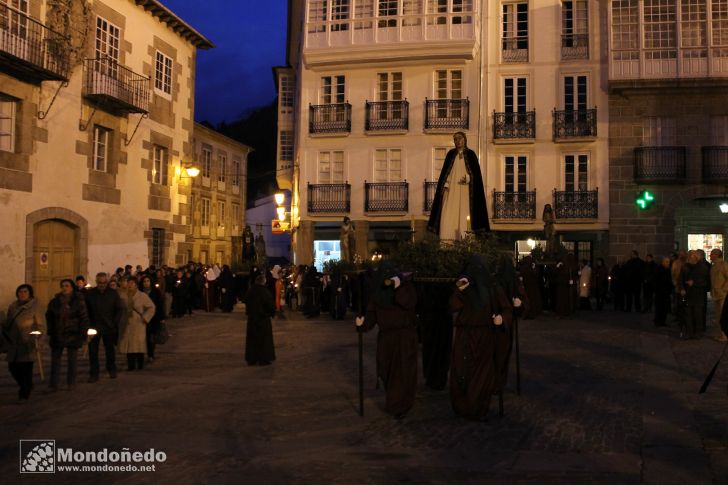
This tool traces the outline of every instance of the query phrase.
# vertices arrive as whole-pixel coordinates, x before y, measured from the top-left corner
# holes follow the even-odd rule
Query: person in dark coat
[[[303,302],[301,309],[304,315],[308,318],[312,318],[320,315],[321,280],[315,266],[311,265],[307,270],[302,280],[301,287]]]
[[[470,230],[474,232],[485,231],[490,231],[489,222],[480,165],[476,153],[467,147],[467,139],[464,132],[456,132],[453,137],[455,147],[447,153],[438,181],[427,229],[442,239],[457,239],[455,234],[443,234],[443,219],[449,216],[452,211],[448,210],[450,204],[458,204],[460,200],[449,200],[459,184],[468,184],[469,207],[460,207],[459,211],[455,210],[454,214],[460,213],[462,221],[468,214],[470,218]],[[455,173],[464,173],[464,180],[449,180],[455,166]],[[448,228],[452,226],[453,221],[444,222]],[[464,163],[464,170],[454,165],[460,164]],[[465,228],[460,228],[463,234]]]
[[[572,310],[571,305],[571,289],[572,283],[570,283],[570,274],[569,269],[561,259],[554,269],[553,280],[555,288],[555,293],[554,310],[558,317],[561,318],[568,317],[571,313]]]
[[[247,318],[245,359],[250,366],[257,365],[270,365],[275,359],[275,353],[271,319],[275,314],[275,307],[272,296],[266,287],[266,279],[264,275],[257,275],[252,288],[248,291],[245,300]]]
[[[644,275],[644,261],[639,257],[639,253],[633,249],[631,259],[625,263],[622,270],[622,279],[626,298],[625,311],[631,312],[633,301],[636,312],[641,312],[642,306],[641,294]]]
[[[218,280],[218,287],[220,291],[221,305],[222,312],[232,312],[235,302],[236,297],[234,289],[234,278],[229,266],[224,264],[217,282]]]
[[[699,254],[695,251],[690,251],[688,255],[688,263],[683,267],[681,278],[681,294],[685,299],[685,308],[684,321],[685,331],[683,337],[692,338],[697,338],[703,333],[702,324],[705,319],[705,315],[707,292],[710,277],[708,268],[700,262]]]
[[[596,299],[597,310],[602,311],[605,301],[606,301],[609,288],[609,272],[605,264],[604,258],[599,257],[596,262],[596,267],[592,276],[594,292]]]
[[[486,418],[490,404],[491,396],[501,391],[505,383],[512,339],[512,306],[504,290],[493,280],[482,258],[478,256],[472,256],[449,299],[450,310],[457,314],[454,324],[455,330],[450,371],[450,393],[453,410],[459,415],[468,419],[482,420]]]
[[[126,310],[118,292],[108,288],[108,277],[106,273],[97,273],[96,278],[96,287],[90,289],[86,292],[85,299],[91,328],[95,329],[97,333],[90,340],[88,345],[89,363],[89,382],[96,382],[99,378],[99,352],[100,342],[104,343],[106,369],[112,379],[117,377],[117,371],[115,355],[116,351],[115,347],[119,337],[119,329]]]
[[[672,281],[670,268],[671,262],[669,257],[664,257],[660,265],[655,268],[654,287],[655,298],[654,303],[655,303],[654,326],[665,326],[668,312],[669,313],[671,305],[671,296],[674,291]]]
[[[69,389],[74,389],[77,371],[77,352],[86,340],[89,326],[89,321],[85,302],[83,297],[76,289],[74,281],[70,279],[65,279],[60,282],[61,291],[49,302],[46,314],[46,320],[52,353],[50,387],[51,391],[57,391],[60,380],[60,370],[63,351],[66,348],[68,359],[68,366],[67,383]]]
[[[543,310],[539,280],[538,268],[534,262],[531,256],[525,256],[522,260],[519,266],[520,277],[527,296],[527,302],[524,319],[532,319],[538,317]]]
[[[345,317],[349,303],[349,290],[348,277],[344,275],[339,267],[336,267],[332,273],[329,285],[330,293],[329,311],[332,318],[341,320]]]
[[[21,284],[16,290],[16,300],[9,306],[5,320],[2,325],[2,347],[7,353],[8,368],[19,387],[18,396],[20,401],[27,401],[33,388],[33,367],[40,344],[39,340],[46,331],[45,319],[38,302],[35,298],[32,286],[27,284]]]
[[[163,296],[159,289],[154,286],[149,276],[143,276],[140,281],[140,290],[149,297],[155,306],[155,313],[151,320],[147,323],[146,328],[147,357],[150,362],[155,361],[155,354],[156,344],[155,337],[161,330],[161,326],[166,320],[166,315],[163,302]]]
[[[359,331],[368,331],[379,325],[377,344],[377,376],[382,380],[386,394],[385,411],[398,419],[404,417],[414,404],[417,382],[418,341],[416,329],[416,315],[417,295],[414,285],[396,272],[389,262],[383,261],[374,276],[373,294],[364,317],[357,317],[356,322]]]
[[[178,269],[176,272],[176,280],[173,280],[172,293],[173,300],[172,301],[172,317],[183,317],[188,310],[188,301],[190,297],[190,282],[185,276],[182,270]]]

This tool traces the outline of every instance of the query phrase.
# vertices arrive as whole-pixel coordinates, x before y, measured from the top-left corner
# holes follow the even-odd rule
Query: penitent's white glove
[[[514,307],[518,308],[521,307],[522,303],[522,301],[518,298],[517,297],[513,299],[513,303]]]
[[[397,276],[394,277],[390,279],[392,280],[395,290],[396,289],[401,285],[401,281],[399,277]]]
[[[363,325],[364,323],[365,317],[361,316],[360,317],[356,317],[355,322],[356,322],[356,326],[359,327]]]
[[[469,285],[470,284],[467,278],[460,278],[456,283],[457,288],[461,291],[464,291]]]
[[[499,326],[503,324],[503,319],[501,315],[499,314],[497,315],[493,315],[493,321],[496,326]]]

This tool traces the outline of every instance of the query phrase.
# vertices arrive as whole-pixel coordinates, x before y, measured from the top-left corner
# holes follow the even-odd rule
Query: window
[[[473,4],[472,0],[451,0],[451,10],[448,10],[448,0],[427,0],[427,14],[445,14],[449,12],[454,13],[472,13],[473,9]],[[442,25],[447,24],[447,15],[428,15],[428,24],[433,25]],[[468,15],[466,16],[452,16],[450,21],[454,24],[463,24],[472,23],[472,16]]]
[[[618,50],[639,49],[639,11],[638,0],[612,0],[612,44],[614,50]],[[615,55],[620,56],[619,52]],[[619,56],[617,60],[622,59]]]
[[[504,158],[504,189],[506,193],[527,192],[527,161],[528,159],[526,155],[506,155]]]
[[[378,28],[397,27],[397,21],[396,17],[398,12],[398,0],[378,0],[378,16],[380,19],[378,23]],[[387,19],[386,17],[395,17]]]
[[[473,10],[473,0],[452,0],[452,9],[453,13],[471,13]],[[452,24],[467,24],[472,23],[472,16],[468,15],[469,16],[452,16]]]
[[[676,47],[676,4],[675,0],[644,0],[644,21],[643,25],[644,31],[644,47],[647,49],[668,49]]]
[[[338,23],[335,21],[348,20],[350,15],[350,0],[332,0],[331,17],[332,24],[331,29],[333,31],[345,31],[349,29],[349,24],[345,22]]]
[[[525,113],[527,110],[527,78],[523,77],[517,78],[504,78],[504,112],[509,113],[517,112],[520,113]]]
[[[158,146],[154,146],[153,175],[153,183],[163,185],[167,184],[168,165],[167,152],[167,148]]]
[[[712,42],[714,46],[728,46],[728,0],[712,0],[712,24],[711,28],[712,32]]]
[[[280,99],[281,107],[286,108],[292,108],[294,103],[294,88],[295,88],[293,76],[285,75],[280,77]]]
[[[225,202],[223,201],[218,201],[217,204],[218,212],[217,217],[217,221],[218,227],[224,227],[225,225]]]
[[[6,4],[19,12],[9,11],[5,9],[0,9],[0,27],[11,36],[23,39],[28,39],[28,33],[29,2],[26,0],[0,0],[0,4]],[[18,49],[19,45],[12,45],[16,43],[10,39],[4,50],[9,50],[13,54],[21,54],[21,58],[27,56],[27,49]]]
[[[289,130],[280,130],[280,161],[292,162],[293,158],[293,131]]]
[[[345,75],[338,75],[336,76],[325,76],[321,78],[320,99],[320,104],[339,104],[345,102]]]
[[[325,22],[327,18],[327,0],[309,0],[308,5],[308,20],[309,24],[308,31],[310,33],[325,32],[326,28]]]
[[[588,109],[588,78],[584,75],[580,75],[576,76],[563,76],[563,106],[565,111],[583,111]]]
[[[564,187],[565,191],[584,191],[588,190],[588,168],[589,156],[586,154],[568,154],[564,156]]]
[[[350,0],[309,0],[308,5],[308,20],[309,24],[308,31],[310,33],[326,32],[326,21],[331,19],[331,31],[345,31],[349,29],[349,24],[345,22],[337,23],[336,21],[348,20],[350,17]],[[330,13],[328,9],[330,5]]]
[[[232,220],[231,222],[232,226],[239,226],[241,225],[240,216],[240,205],[238,204],[233,203],[231,207],[232,207]]]
[[[377,73],[378,80],[377,85],[377,96],[378,101],[400,101],[403,99],[402,94],[402,72],[395,72],[391,73]],[[378,106],[378,119],[402,119],[403,113],[401,104],[394,104],[391,108],[391,113],[386,105],[383,104]]]
[[[588,5],[587,0],[566,0],[562,2],[562,34],[565,39],[566,45],[570,47],[574,45],[574,36],[579,35],[588,34]]]
[[[110,130],[95,124],[93,134],[93,169],[97,171],[106,172],[107,170],[107,164],[109,152]]]
[[[502,6],[502,25],[503,47],[503,51],[520,50],[528,50],[528,3],[507,3]]]
[[[240,161],[236,159],[232,159],[232,186],[237,187],[239,187],[240,183]]]
[[[659,117],[646,117],[643,122],[643,146],[672,146],[676,145],[676,123],[675,118]]]
[[[374,174],[375,182],[393,182],[402,180],[401,151],[400,149],[376,149],[375,159]]]
[[[201,198],[201,226],[209,226],[210,220],[210,210],[211,200],[208,198]]]
[[[95,54],[96,59],[108,59],[108,62],[97,62],[95,65],[96,71],[112,77],[116,77],[118,70],[120,35],[120,29],[101,17],[97,17],[96,25]]]
[[[164,247],[165,233],[164,229],[152,228],[152,247],[151,264],[157,267],[161,267],[164,263]]]
[[[435,97],[438,99],[462,99],[462,70],[437,70],[435,73]]]
[[[15,137],[17,118],[17,102],[8,98],[0,97],[0,151],[13,152],[15,151]]]
[[[202,148],[202,176],[205,178],[211,178],[211,157],[212,153],[209,148]]]
[[[416,26],[421,24],[421,16],[423,7],[422,2],[424,0],[403,0],[402,10],[402,14],[404,17],[402,21],[403,26]]]
[[[172,91],[172,59],[159,51],[156,52],[155,75],[155,90],[166,95],[171,95]]]
[[[344,183],[344,151],[323,151],[319,153],[319,183],[324,184],[337,184]]]
[[[728,146],[728,115],[711,116],[711,144],[714,146]]]
[[[448,0],[428,0],[428,9],[427,7],[428,14],[442,14],[447,13]],[[428,23],[432,25],[443,25],[447,23],[447,17],[443,15],[444,16],[428,16]]]
[[[364,20],[358,20],[354,22],[354,30],[368,29],[372,28],[373,23],[371,19],[374,15],[373,0],[357,0],[354,5],[354,19],[366,19]]]
[[[219,167],[218,176],[218,182],[225,183],[226,169],[227,171],[226,155],[220,154],[218,156],[218,163]]]
[[[433,166],[432,180],[436,181],[438,180],[443,167],[446,155],[450,148],[442,147],[437,147],[433,149]]]

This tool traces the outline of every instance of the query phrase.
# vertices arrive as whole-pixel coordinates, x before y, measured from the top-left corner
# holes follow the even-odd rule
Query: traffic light
[[[644,190],[640,192],[635,200],[635,202],[639,209],[644,210],[648,209],[654,204],[655,200],[655,195],[648,190]]]

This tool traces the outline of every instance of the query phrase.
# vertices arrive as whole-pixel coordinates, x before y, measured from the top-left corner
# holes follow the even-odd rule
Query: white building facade
[[[547,0],[524,2],[449,0],[311,0],[289,3],[289,66],[275,70],[279,91],[279,131],[278,186],[292,190],[293,252],[296,263],[312,263],[315,241],[337,240],[342,217],[352,218],[357,230],[357,252],[364,259],[374,251],[391,252],[400,241],[424,238],[436,182],[454,132],[465,131],[469,146],[479,157],[492,229],[512,242],[538,237],[542,230],[541,214],[545,203],[554,206],[559,234],[586,258],[599,251],[608,225],[607,94],[601,81],[599,2]]]

